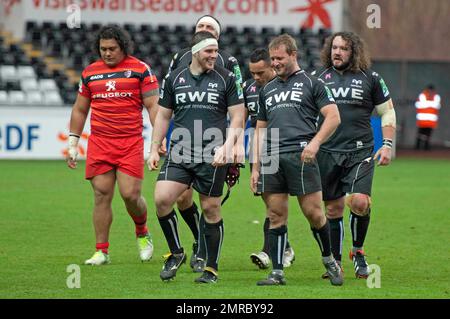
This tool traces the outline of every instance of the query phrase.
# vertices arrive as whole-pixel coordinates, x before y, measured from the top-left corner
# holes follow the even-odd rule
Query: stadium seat
[[[0,65],[0,79],[3,81],[15,81],[18,79],[17,74],[17,70],[15,66],[13,65]]]
[[[48,91],[43,93],[44,97],[44,103],[47,105],[62,105],[63,103],[63,101],[58,91],[56,90],[52,90],[54,91]]]
[[[99,31],[102,26],[100,23],[93,23],[89,26],[91,27],[87,29],[89,29],[91,33],[95,33]]]
[[[8,91],[21,90],[20,84],[18,80],[13,80],[15,81],[10,80],[5,82],[6,86],[6,90]]]
[[[47,35],[51,34],[55,32],[58,32],[58,28],[56,24],[51,21],[45,21],[42,23],[41,32],[46,35]]]
[[[39,27],[37,22],[35,21],[27,21],[26,24],[26,32],[29,32],[38,28]]]
[[[234,35],[238,34],[238,30],[237,27],[233,26],[227,26],[224,33],[228,35]]]
[[[153,33],[154,31],[154,29],[152,25],[148,24],[143,24],[140,26],[140,30],[144,35],[146,34]]]
[[[280,33],[282,34],[286,33],[292,36],[295,36],[296,35],[296,31],[295,33],[294,28],[290,27],[283,27],[280,29]]]
[[[69,62],[69,66],[73,67],[76,70],[82,70],[84,66],[84,60],[85,54],[79,53],[74,55],[73,56],[71,62]]]
[[[137,30],[135,25],[130,23],[125,23],[123,26],[124,29],[131,35],[133,35],[137,33]]]
[[[24,91],[39,90],[39,85],[36,79],[34,78],[22,78],[20,81],[20,86],[22,91]]]
[[[41,31],[37,30],[32,30],[31,33],[29,41],[30,42],[35,46],[38,48],[40,48],[42,45],[43,39]]]
[[[8,104],[9,102],[8,96],[8,92],[4,90],[0,90],[0,104]]]
[[[40,79],[39,82],[39,87],[40,91],[44,92],[45,91],[50,91],[57,90],[58,88],[54,80],[55,79]]]
[[[246,35],[251,35],[253,36],[257,34],[256,28],[252,26],[246,26],[244,27],[243,28],[243,33]]]
[[[25,104],[26,102],[26,97],[24,92],[22,91],[10,91],[8,95],[9,101],[9,103],[14,105],[15,104]]]
[[[68,105],[72,105],[75,101],[77,97],[77,91],[69,91],[63,94],[64,99],[64,103]]]
[[[2,59],[3,60],[2,64],[5,65],[14,65],[15,63],[15,59],[14,55],[8,53],[4,53],[6,54],[3,54]]]
[[[28,57],[24,54],[16,54],[14,57],[14,62],[16,66],[26,66],[30,65],[30,61]]]
[[[17,67],[17,74],[18,78],[23,79],[32,78],[36,78],[36,75],[34,70],[32,66],[26,65],[28,66],[23,66],[21,65]]]
[[[262,27],[261,31],[261,35],[265,37],[273,36],[277,34],[277,33],[274,28],[275,27],[270,27],[266,26],[268,27]]]
[[[161,34],[166,34],[172,31],[171,30],[171,29],[169,25],[161,24],[157,26],[157,32]]]
[[[26,93],[26,104],[31,105],[39,105],[43,104],[43,98],[41,92],[36,90],[37,91],[30,91]]]

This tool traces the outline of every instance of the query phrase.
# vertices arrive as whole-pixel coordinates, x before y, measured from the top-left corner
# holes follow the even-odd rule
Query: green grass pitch
[[[288,285],[277,287],[257,287],[255,282],[267,276],[267,271],[258,270],[250,261],[249,254],[261,249],[264,206],[260,198],[253,197],[249,189],[249,169],[243,169],[240,183],[233,190],[230,198],[223,208],[225,236],[220,262],[220,279],[216,285],[200,285],[193,282],[198,275],[191,272],[187,263],[180,269],[174,282],[163,283],[158,276],[163,262],[162,255],[169,251],[154,212],[153,188],[157,172],[146,172],[144,194],[149,206],[149,224],[155,247],[153,259],[147,263],[141,263],[138,258],[134,236],[134,228],[117,191],[113,203],[114,218],[110,239],[111,264],[103,267],[82,266],[83,261],[92,255],[94,246],[92,218],[93,197],[90,183],[84,180],[84,163],[75,171],[68,170],[64,161],[0,161],[0,298],[215,298],[271,298],[275,299],[336,298],[449,298],[450,284],[449,224],[450,204],[450,160],[399,159],[386,167],[376,167],[373,191],[372,220],[365,246],[369,264],[377,264],[381,270],[381,288],[368,288],[365,280],[354,279],[352,264],[346,257],[352,240],[348,226],[348,209],[345,215],[346,234],[344,248],[345,284],[341,287],[333,287],[320,277],[323,272],[318,248],[294,198],[290,200],[289,238],[296,253],[296,262],[285,271]],[[66,270],[70,264],[80,265],[80,288],[68,289],[67,280],[71,273]],[[190,256],[193,236],[180,216],[181,240]]]

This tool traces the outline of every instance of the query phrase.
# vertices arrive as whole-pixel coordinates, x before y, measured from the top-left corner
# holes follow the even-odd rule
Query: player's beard
[[[338,70],[341,71],[345,70],[350,66],[350,62],[348,61],[339,65],[335,65],[333,62],[333,67]]]

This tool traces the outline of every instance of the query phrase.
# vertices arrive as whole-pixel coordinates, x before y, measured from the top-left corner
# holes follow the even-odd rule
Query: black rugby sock
[[[207,254],[207,258],[206,267],[210,267],[218,271],[218,266],[224,235],[223,219],[218,222],[213,224],[205,222],[205,241]]]
[[[319,229],[311,228],[313,235],[317,242],[321,251],[322,257],[330,256],[331,254],[330,233],[330,225],[327,219],[325,225],[321,228]]]
[[[181,247],[178,231],[178,219],[176,214],[174,210],[168,215],[163,217],[158,217],[159,222],[163,231],[171,253],[176,254],[182,253],[184,251],[182,245]]]
[[[197,206],[194,201],[192,206],[184,210],[179,210],[179,212],[182,217],[190,229],[194,237],[195,241],[197,241],[199,236],[199,215]]]
[[[329,218],[330,230],[331,250],[336,260],[341,261],[342,257],[342,248],[344,236],[343,218],[341,216],[340,218],[330,219]]]
[[[272,262],[273,270],[283,270],[283,258],[286,244],[287,236],[287,226],[283,224],[283,226],[269,230],[269,241],[270,255]]]
[[[368,229],[370,221],[370,210],[369,213],[365,216],[360,216],[352,212],[351,211],[350,220],[350,226],[352,234],[352,237],[353,247],[358,248],[362,248],[364,244],[365,239]]]

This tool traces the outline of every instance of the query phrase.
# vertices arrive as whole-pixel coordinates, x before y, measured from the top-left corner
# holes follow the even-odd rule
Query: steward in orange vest
[[[417,100],[415,104],[416,110],[416,123],[418,130],[416,141],[416,149],[421,149],[422,147],[427,150],[430,149],[430,141],[432,130],[436,128],[438,123],[438,116],[441,105],[440,103],[441,99],[439,95],[436,92],[433,85],[428,85],[427,88],[422,91]]]

